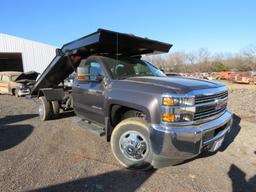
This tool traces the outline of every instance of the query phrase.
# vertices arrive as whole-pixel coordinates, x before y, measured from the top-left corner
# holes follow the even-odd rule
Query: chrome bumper
[[[22,96],[29,95],[30,94],[30,90],[29,89],[27,90],[18,90],[18,96]]]
[[[232,123],[232,113],[227,110],[224,114],[216,119],[206,123],[198,125],[180,126],[174,126],[166,127],[159,125],[150,124],[150,138],[152,147],[153,155],[153,167],[158,168],[164,166],[173,165],[194,157],[201,153],[205,149],[212,151],[212,144],[217,141],[225,137],[226,133],[230,131]]]

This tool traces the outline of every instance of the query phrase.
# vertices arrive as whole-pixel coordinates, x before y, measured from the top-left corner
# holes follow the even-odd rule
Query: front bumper
[[[30,90],[28,89],[23,89],[25,90],[21,89],[22,90],[18,90],[18,94],[17,92],[18,96],[22,96],[29,95],[30,94]]]
[[[232,123],[232,112],[226,111],[225,113],[216,119],[209,122],[198,125],[165,127],[160,125],[156,125],[152,124],[150,127],[150,138],[152,147],[153,155],[153,161],[152,163],[155,168],[159,168],[165,166],[177,164],[182,162],[185,160],[193,158],[199,154],[205,149],[213,151],[213,143],[225,137],[226,133],[230,131]]]

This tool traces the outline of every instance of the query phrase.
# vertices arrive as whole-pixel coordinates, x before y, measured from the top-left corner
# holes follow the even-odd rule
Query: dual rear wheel
[[[47,120],[51,119],[55,116],[59,114],[60,106],[58,101],[47,101],[47,100],[44,96],[40,96],[42,97],[39,97],[39,100],[38,113],[41,120]]]

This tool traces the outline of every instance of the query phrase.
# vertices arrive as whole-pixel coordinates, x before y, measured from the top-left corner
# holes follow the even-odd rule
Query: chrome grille
[[[225,92],[222,92],[214,94],[201,95],[195,96],[196,111],[195,112],[194,117],[194,121],[196,121],[209,118],[220,115],[224,113],[227,107],[227,105],[228,91],[223,91]],[[220,100],[222,101],[222,105],[218,105],[218,100]]]
[[[210,117],[220,114],[225,111],[226,107],[226,105],[224,105],[224,106],[218,109],[217,109],[214,107],[212,107],[207,110],[201,111],[197,111],[197,110],[196,108],[196,112],[194,116],[194,121],[201,120],[199,119],[204,119]]]
[[[199,95],[195,97],[195,104],[201,104],[210,102],[214,102],[216,98],[217,99],[224,99],[228,97],[228,91],[225,91],[220,93],[208,95]]]

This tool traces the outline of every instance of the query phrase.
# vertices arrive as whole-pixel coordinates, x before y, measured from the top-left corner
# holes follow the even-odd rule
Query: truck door
[[[95,121],[93,122],[104,124],[104,108],[103,110],[104,104],[104,86],[102,81],[97,82],[95,81],[90,81],[86,83],[80,83],[76,80],[74,81],[72,94],[74,102],[74,108],[76,113],[83,118],[88,120]],[[104,76],[101,63],[98,62],[94,60],[87,60],[84,64],[88,66],[89,73],[92,74]],[[90,80],[94,80],[95,76],[90,76]],[[82,64],[82,62],[84,61],[81,61],[80,68]]]
[[[5,94],[8,93],[9,93],[9,85],[10,77],[6,75],[2,75],[0,81],[0,92]]]

